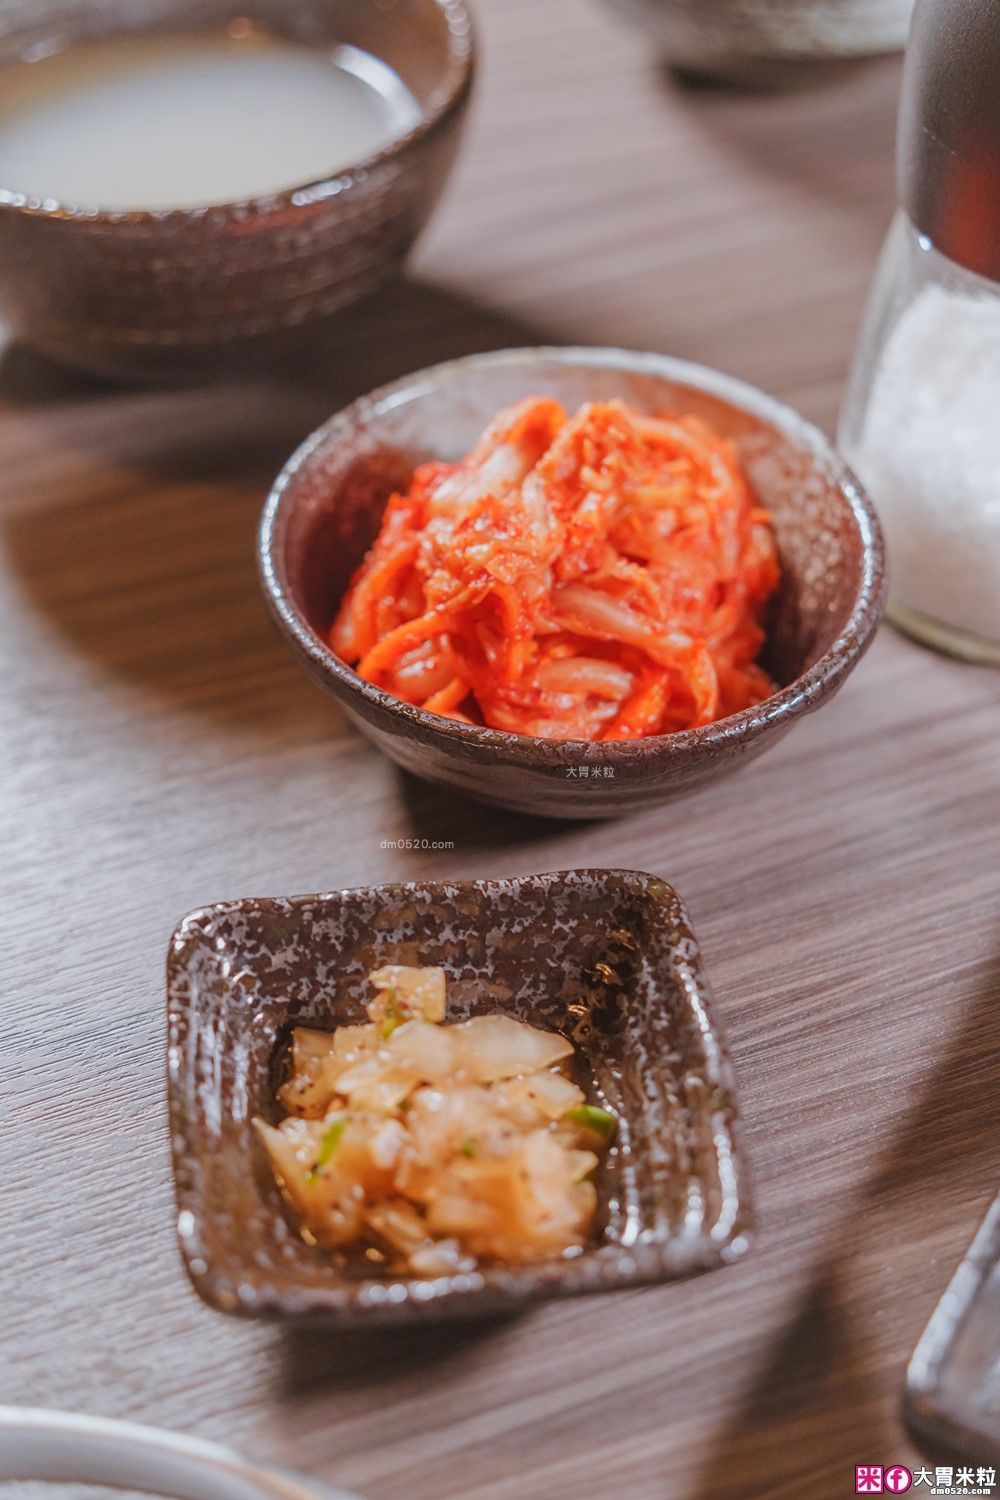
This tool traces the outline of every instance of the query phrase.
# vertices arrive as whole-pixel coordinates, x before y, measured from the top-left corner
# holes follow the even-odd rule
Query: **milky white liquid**
[[[390,144],[420,121],[420,107],[395,73],[369,55],[347,47],[325,52],[268,40],[194,37],[126,39],[74,47],[37,61],[19,63],[0,76],[0,189],[44,200],[112,210],[187,208],[244,200],[330,177]]]

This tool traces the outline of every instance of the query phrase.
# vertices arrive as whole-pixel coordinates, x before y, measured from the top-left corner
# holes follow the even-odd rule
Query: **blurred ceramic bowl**
[[[798,68],[901,50],[905,44],[914,0],[605,0],[606,4],[635,23],[651,37],[664,61],[683,71],[743,84],[766,86],[788,82]]]
[[[877,519],[851,473],[820,432],[783,404],[723,374],[664,356],[609,349],[538,348],[466,357],[405,378],[354,403],[319,430],[291,460],[273,489],[262,522],[258,555],[266,597],[283,636],[320,684],[334,695],[363,733],[406,770],[505,808],[550,816],[600,817],[657,805],[707,784],[747,763],[834,695],[871,642],[883,603],[883,549]],[[619,397],[644,412],[683,411],[700,415],[734,443],[762,504],[770,510],[784,571],[761,661],[781,687],[760,705],[692,730],[642,739],[594,743],[533,738],[457,722],[412,706],[364,680],[329,648],[325,640],[345,589],[376,534],[388,496],[408,484],[415,465],[432,457],[452,462],[465,455],[500,408],[529,395],[554,395],[572,412],[584,403]]]
[[[183,1434],[83,1414],[17,1406],[0,1406],[0,1483],[32,1484],[37,1481],[57,1484],[62,1495],[69,1486],[91,1486],[175,1497],[179,1500],[360,1500],[357,1496],[287,1471],[263,1468],[218,1445]]]
[[[385,63],[403,80],[422,112],[415,128],[359,164],[265,197],[204,208],[114,213],[5,190],[0,182],[0,310],[12,335],[57,359],[107,374],[156,378],[280,355],[293,347],[300,333],[370,292],[400,266],[437,201],[454,158],[472,82],[474,49],[469,11],[461,0],[143,0],[0,0],[0,68],[82,42],[148,35],[223,34],[234,22],[295,43],[355,47]]]

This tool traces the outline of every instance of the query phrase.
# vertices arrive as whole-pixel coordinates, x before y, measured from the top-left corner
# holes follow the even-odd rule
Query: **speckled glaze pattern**
[[[904,48],[914,0],[605,0],[606,4],[636,24],[650,36],[664,60],[682,68],[750,82],[780,81],[782,74],[769,72],[769,64],[857,58]]]
[[[610,349],[523,349],[469,357],[413,375],[353,404],[307,440],[278,479],[264,512],[259,548],[263,588],[279,628],[317,681],[336,696],[360,730],[406,770],[510,810],[573,818],[602,817],[668,801],[717,779],[750,760],[834,695],[869,645],[880,619],[884,589],[883,543],[875,513],[854,477],[821,433],[788,408],[731,377],[661,355]],[[364,681],[326,646],[324,637],[351,575],[376,534],[383,506],[393,489],[406,484],[416,462],[431,457],[453,460],[467,452],[499,407],[532,393],[553,394],[572,411],[585,401],[620,397],[644,411],[684,410],[699,413],[735,442],[760,499],[771,511],[784,571],[763,660],[782,688],[762,704],[699,729],[641,740],[599,744],[546,741],[470,726],[422,712]]]
[[[0,67],[44,49],[122,34],[219,32],[234,18],[246,19],[276,35],[310,45],[349,44],[374,54],[394,68],[420,103],[425,118],[414,130],[377,155],[325,181],[306,183],[266,198],[205,209],[117,214],[25,196],[0,187],[0,309],[14,334],[56,358],[107,373],[155,378],[280,355],[310,326],[373,290],[401,265],[439,196],[455,154],[473,78],[471,17],[461,0],[203,0],[0,0]]]
[[[532,1298],[602,1291],[688,1275],[732,1261],[748,1248],[748,1191],[738,1146],[731,1068],[710,1014],[710,993],[687,912],[673,889],[652,875],[604,869],[462,884],[411,884],[375,887],[301,898],[236,901],[194,912],[175,931],[168,953],[169,1093],[180,1246],[194,1288],[221,1311],[254,1317],[389,1321],[494,1312]],[[579,1051],[593,1100],[612,1107],[622,1121],[616,1144],[599,1172],[599,1232],[580,1256],[513,1269],[485,1266],[472,1273],[430,1280],[378,1278],[305,1244],[287,1210],[250,1123],[255,1114],[273,1119],[284,1046],[295,1024],[327,1028],[364,1018],[368,972],[387,962],[439,965],[447,970],[450,1019],[503,1009],[525,1021],[569,1035]]]

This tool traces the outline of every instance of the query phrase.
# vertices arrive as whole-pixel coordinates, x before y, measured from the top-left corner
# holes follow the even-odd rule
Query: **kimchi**
[[[584,405],[572,418],[554,398],[532,397],[502,412],[461,463],[430,462],[417,469],[407,492],[390,497],[378,536],[352,581],[330,631],[329,644],[362,678],[430,713],[518,734],[560,740],[610,741],[660,735],[704,725],[764,700],[776,687],[757,659],[765,639],[764,611],[781,578],[769,513],[759,505],[733,445],[695,415],[648,416],[618,401]]]

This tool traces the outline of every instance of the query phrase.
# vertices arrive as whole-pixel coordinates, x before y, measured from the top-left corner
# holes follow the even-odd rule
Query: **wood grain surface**
[[[405,778],[368,747],[289,659],[264,616],[253,565],[254,530],[269,479],[293,445],[332,409],[382,378],[467,349],[543,340],[647,346],[721,366],[789,399],[830,429],[877,248],[891,214],[895,60],[781,99],[679,90],[659,74],[640,40],[589,0],[480,0],[483,67],[466,152],[407,282],[358,312],[279,379],[168,393],[97,387],[12,349],[0,364],[0,653],[3,962],[0,1241],[1,1398],[122,1416],[205,1435],[386,1500],[831,1500],[853,1493],[853,1464],[916,1459],[898,1416],[901,1383],[910,1350],[994,1193],[998,1162],[996,1010],[1000,992],[997,860],[1000,677],[923,652],[886,629],[840,698],[738,778],[657,814],[604,825],[557,825],[491,812]],[[347,1338],[228,1321],[202,1308],[186,1285],[175,1248],[164,1100],[163,952],[173,924],[190,907],[235,895],[301,892],[410,876],[495,876],[599,863],[652,870],[677,884],[697,923],[739,1075],[760,1220],[755,1250],[738,1267],[668,1288],[552,1306],[505,1324]],[[386,843],[409,839],[448,846],[401,851]]]

